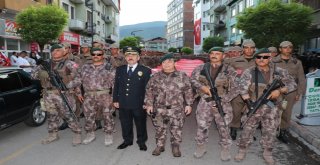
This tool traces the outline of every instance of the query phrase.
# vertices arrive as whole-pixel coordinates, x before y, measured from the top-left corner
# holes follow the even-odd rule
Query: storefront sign
[[[304,99],[305,103],[304,105],[305,107],[305,113],[306,115],[315,114],[319,113],[320,115],[320,77],[309,77],[311,78],[307,78],[307,87],[305,101]]]
[[[73,45],[78,45],[80,44],[79,39],[79,34],[74,33],[70,32],[63,32],[61,36],[60,37],[60,41],[63,42],[68,42]]]
[[[5,25],[6,23],[5,30],[5,35],[10,36],[19,36],[17,33],[17,25],[14,21],[8,20],[6,20],[6,21]]]
[[[91,37],[83,36],[81,34],[80,39],[80,45],[85,44],[89,44],[90,46],[92,42],[92,38]]]

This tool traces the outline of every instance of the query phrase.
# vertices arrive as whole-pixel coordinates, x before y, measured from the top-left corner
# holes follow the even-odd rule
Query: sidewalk
[[[290,132],[292,136],[297,137],[299,141],[303,142],[308,147],[319,155],[320,155],[320,126],[312,126],[302,125],[296,122],[299,120],[295,117],[295,115],[300,113],[301,109],[301,101],[298,101],[293,108],[291,123]]]

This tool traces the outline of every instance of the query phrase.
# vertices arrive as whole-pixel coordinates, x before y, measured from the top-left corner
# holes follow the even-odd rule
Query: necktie
[[[134,67],[129,67],[128,75],[131,76],[133,72],[132,69]]]

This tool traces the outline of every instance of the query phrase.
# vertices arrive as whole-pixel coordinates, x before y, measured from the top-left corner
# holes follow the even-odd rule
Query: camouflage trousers
[[[103,129],[105,133],[110,134],[113,132],[115,124],[112,114],[114,110],[112,107],[112,99],[110,95],[111,94],[106,93],[98,94],[96,93],[86,92],[84,96],[83,111],[84,111],[85,121],[85,125],[84,127],[87,132],[91,132],[95,131],[96,127],[95,120],[97,120],[97,114],[100,110],[102,112],[103,122],[104,120],[104,125]]]
[[[157,109],[157,113],[155,117],[152,120],[154,126],[156,131],[155,137],[157,146],[165,146],[167,133],[167,129],[169,126],[169,130],[171,134],[171,139],[170,137],[171,144],[180,144],[182,140],[182,129],[184,124],[185,118],[184,110],[181,108],[176,108],[174,109]]]
[[[230,104],[231,103],[222,103],[223,110],[225,114],[224,118],[226,122],[226,126],[225,127],[223,119],[220,115],[217,108],[215,106],[214,101],[206,102],[206,101],[202,96],[197,107],[196,114],[197,126],[198,124],[197,130],[197,134],[195,138],[197,145],[201,145],[208,142],[209,129],[214,119],[220,136],[220,145],[223,146],[228,147],[232,145],[232,142],[229,131],[230,133],[229,125],[232,120],[233,115],[232,114],[232,108]]]
[[[48,116],[47,121],[48,119],[48,132],[50,133],[54,132],[58,132],[59,123],[61,118],[65,119],[68,123],[68,125],[74,133],[81,133],[81,126],[79,122],[72,116],[63,100],[57,91],[47,91],[43,96],[44,105],[42,105],[46,112],[47,111]],[[75,109],[75,102],[73,94],[66,94],[69,103],[74,113]]]
[[[257,110],[255,114],[254,113],[250,119],[249,119],[244,127],[242,132],[240,136],[239,147],[242,148],[246,148],[250,145],[251,141],[252,143],[253,135],[259,124],[261,121],[262,129],[261,127],[262,134],[261,138],[260,143],[264,149],[272,149],[274,144],[274,139],[276,135],[276,132],[277,120],[275,120],[275,117],[278,112],[278,107],[276,106],[272,109],[266,105],[264,105],[259,109]]]

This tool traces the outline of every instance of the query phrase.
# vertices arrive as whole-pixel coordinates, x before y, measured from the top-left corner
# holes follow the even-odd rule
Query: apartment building
[[[226,3],[227,7],[226,26],[227,29],[226,34],[226,39],[224,45],[237,45],[241,44],[242,39],[244,34],[243,34],[242,30],[236,28],[236,24],[237,22],[236,17],[237,15],[242,13],[246,8],[257,6],[259,2],[259,0],[228,0]],[[219,0],[222,1],[224,0]]]
[[[30,51],[38,48],[36,43],[30,43],[24,42],[21,38],[17,33],[17,26],[15,20],[14,20],[17,13],[21,11],[23,9],[32,5],[44,5],[46,4],[46,0],[25,0],[17,2],[12,0],[1,0],[0,3],[0,51],[10,56],[13,51],[18,52],[23,50]]]
[[[202,48],[203,43],[204,39],[210,36],[210,31],[211,33],[210,27],[211,29],[210,16],[210,0],[193,0],[194,16],[194,54],[199,54],[203,53]]]
[[[308,36],[308,39],[305,44],[304,47],[303,51],[312,51],[320,53],[320,1],[318,0],[299,0],[299,2],[314,9],[313,18],[314,18],[312,24],[310,36]]]
[[[145,50],[148,51],[154,51],[163,52],[167,52],[168,48],[167,47],[167,39],[160,37],[156,37],[158,38],[155,38],[145,41]]]
[[[189,47],[193,49],[194,44],[193,29],[194,29],[193,22],[194,13],[192,5],[193,1],[194,0],[172,0],[174,1],[170,2],[167,8],[167,13],[168,17],[167,24],[167,37],[166,35],[167,40],[168,48],[172,47],[176,48]]]
[[[104,43],[107,48],[110,42],[119,42],[119,7],[118,0],[60,0],[56,1],[69,15],[69,19],[68,26],[64,30],[64,31],[59,38],[59,41],[64,42],[69,42],[72,46],[73,51],[78,52],[79,48],[83,43],[92,44],[92,41],[98,41]]]

